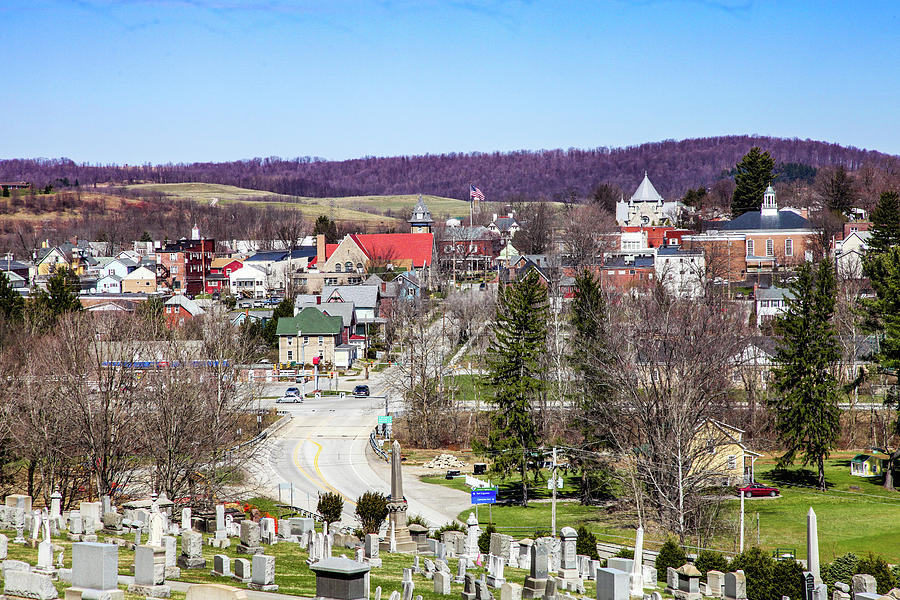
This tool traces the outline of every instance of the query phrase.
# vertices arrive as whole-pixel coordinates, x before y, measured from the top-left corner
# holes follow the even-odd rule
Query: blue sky
[[[120,163],[214,161],[271,156],[317,156],[330,159],[407,154],[631,145],[662,139],[749,133],[818,139],[900,154],[900,2],[756,2],[741,0],[653,1],[458,1],[152,0],[0,0],[0,70],[6,83],[0,99],[3,128],[0,157],[67,157],[80,162]]]

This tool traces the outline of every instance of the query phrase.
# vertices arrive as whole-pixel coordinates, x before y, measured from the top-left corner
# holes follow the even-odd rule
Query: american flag
[[[483,192],[479,188],[474,185],[470,185],[470,199],[477,199],[480,201],[484,201],[485,197]]]

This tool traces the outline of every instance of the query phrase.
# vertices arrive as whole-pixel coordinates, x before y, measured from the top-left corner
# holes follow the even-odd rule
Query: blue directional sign
[[[471,489],[471,504],[475,505],[480,504],[492,504],[497,502],[497,489],[485,488],[479,489]]]

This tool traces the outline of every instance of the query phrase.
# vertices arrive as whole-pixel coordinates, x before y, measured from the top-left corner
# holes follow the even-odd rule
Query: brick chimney
[[[318,234],[316,239],[317,255],[317,267],[320,272],[324,272],[324,264],[326,260],[326,249],[325,234]]]

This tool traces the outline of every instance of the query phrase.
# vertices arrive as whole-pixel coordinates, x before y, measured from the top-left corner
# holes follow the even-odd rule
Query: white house
[[[514,217],[512,211],[504,217],[502,216],[498,218],[497,214],[492,214],[492,221],[487,227],[488,230],[499,235],[505,240],[510,240],[520,228],[520,225]]]
[[[266,298],[268,289],[266,273],[262,270],[253,266],[245,264],[244,266],[232,272],[229,280],[232,294],[238,297],[261,298]]]
[[[785,311],[787,307],[787,300],[794,298],[793,294],[786,288],[770,287],[772,288],[757,288],[755,294],[755,299],[757,319],[757,325],[761,325],[764,322],[772,320],[778,315]]]
[[[114,274],[106,274],[99,278],[96,284],[96,292],[103,294],[117,294],[121,293],[121,284],[122,278]]]
[[[669,293],[687,298],[697,298],[703,294],[703,286],[705,278],[705,258],[702,249],[684,249],[680,247],[666,246],[657,249],[654,261],[654,268],[657,279]]]
[[[868,243],[871,236],[871,231],[853,231],[842,240],[836,242],[834,250],[835,265],[838,276],[845,279],[859,279],[864,277],[863,268],[863,257],[868,248]]]
[[[99,276],[113,275],[119,277],[120,281],[137,268],[137,262],[128,257],[121,257],[110,261],[100,267]]]

